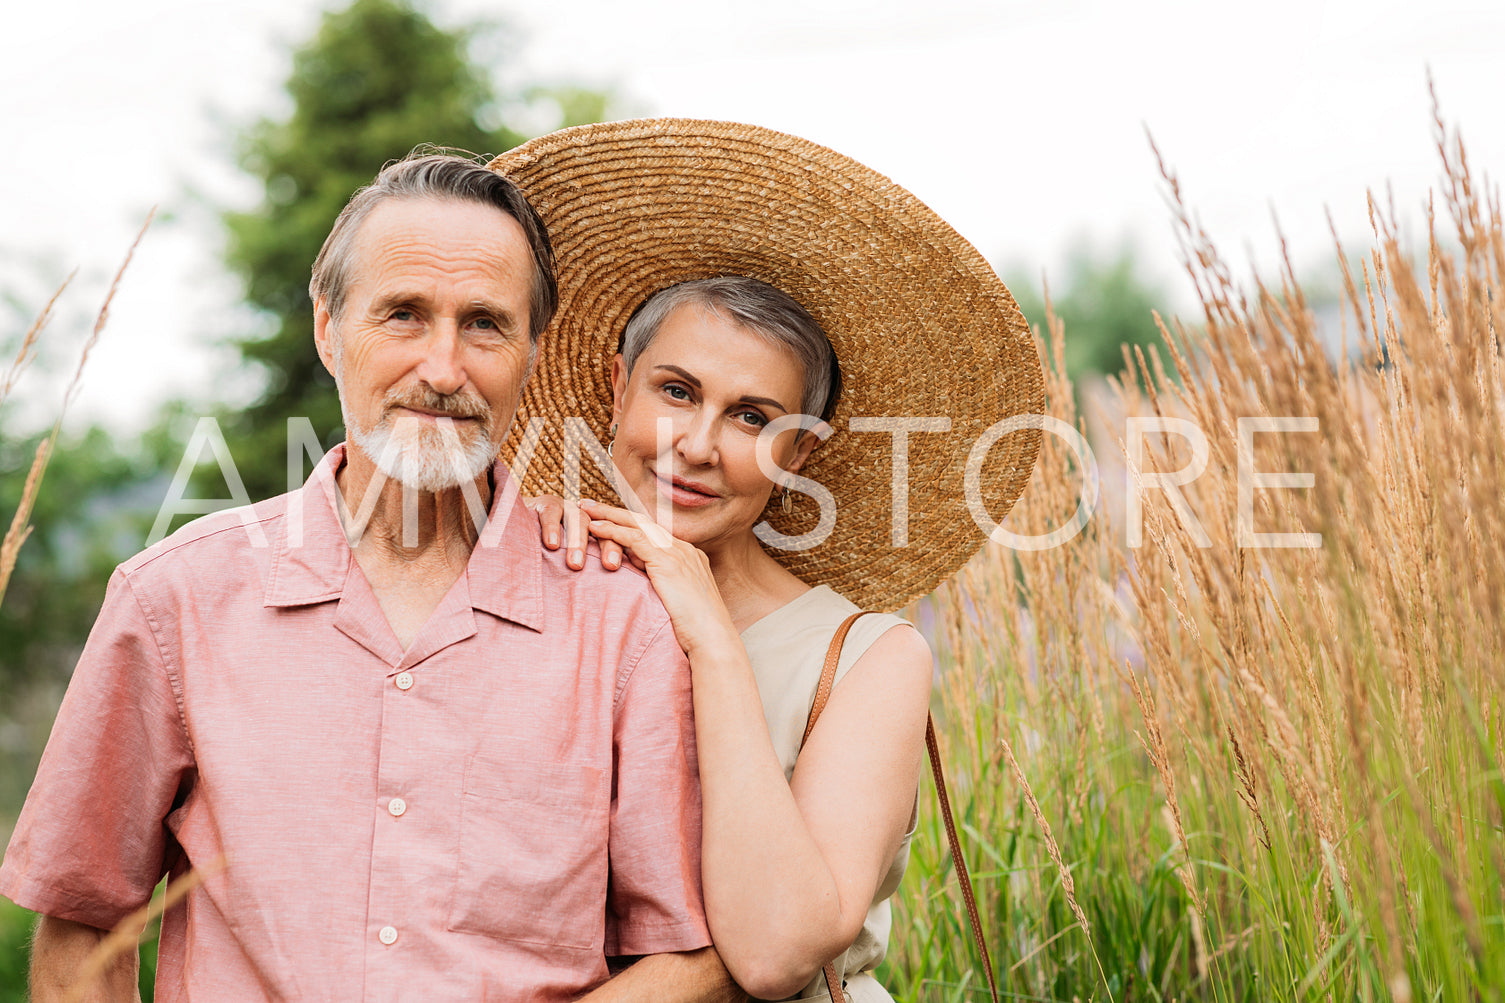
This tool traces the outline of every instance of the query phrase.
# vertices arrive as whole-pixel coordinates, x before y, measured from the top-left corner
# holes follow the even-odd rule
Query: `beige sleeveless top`
[[[858,608],[826,586],[816,587],[748,627],[740,634],[755,675],[771,738],[787,779],[791,776],[830,642],[838,626]],[[890,928],[890,897],[896,891],[908,860],[913,823],[877,891],[863,927],[852,947],[834,963],[837,973],[845,978],[847,995],[855,1003],[891,1003],[891,997],[870,974],[885,955]],[[838,685],[848,670],[885,631],[908,622],[892,614],[872,614],[859,619],[847,633],[835,677]],[[830,1000],[823,977],[818,975],[794,1000]]]

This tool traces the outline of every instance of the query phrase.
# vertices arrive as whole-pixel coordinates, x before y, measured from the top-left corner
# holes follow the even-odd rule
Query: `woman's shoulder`
[[[755,677],[774,746],[788,777],[792,772],[803,732],[832,638],[843,621],[860,608],[826,586],[807,590],[744,630],[741,634]],[[924,644],[919,635],[904,619],[888,613],[874,613],[858,618],[843,642],[835,676],[838,682],[888,631],[901,626],[912,633],[915,644]]]
[[[750,655],[771,649],[790,654],[797,652],[801,660],[809,659],[818,668],[832,639],[842,623],[861,608],[823,584],[811,588],[743,631],[742,637]],[[908,621],[891,613],[870,612],[856,619],[845,638],[839,663],[838,678],[869,648],[881,637],[896,627],[912,628]]]
[[[793,631],[819,631],[831,636],[847,618],[860,611],[859,607],[827,586],[821,585],[809,589],[752,624],[743,633],[744,639],[770,633],[776,633],[786,636]],[[892,614],[871,613],[857,620],[857,626],[882,621],[890,626],[907,622]]]
[[[893,613],[874,611],[865,611],[827,586],[811,588],[811,593],[821,593],[811,601],[818,607],[823,618],[833,634],[845,620],[855,613],[864,612],[853,624],[848,635],[849,638],[866,635],[875,638],[896,626],[912,626],[907,620]]]
[[[919,643],[923,643],[918,632],[908,620],[891,613],[871,612],[856,620],[850,628],[844,643],[838,678],[866,651],[896,628],[902,628]]]

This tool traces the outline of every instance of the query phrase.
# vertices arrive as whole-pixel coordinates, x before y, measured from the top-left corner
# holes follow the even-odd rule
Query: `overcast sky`
[[[1179,174],[1189,201],[1239,270],[1275,267],[1274,209],[1303,268],[1331,258],[1325,211],[1330,209],[1347,244],[1362,247],[1367,235],[1365,189],[1391,187],[1414,232],[1438,172],[1425,77],[1430,66],[1447,120],[1460,124],[1477,168],[1505,163],[1504,5],[1341,0],[1250,4],[1084,0],[1037,2],[765,0],[760,6],[685,0],[560,0],[532,4],[437,0],[424,8],[445,26],[483,17],[508,21],[523,40],[511,72],[531,80],[607,85],[622,96],[620,112],[744,120],[802,135],[863,161],[916,192],[1005,272],[1058,270],[1073,241],[1137,242],[1146,274],[1162,278],[1176,308],[1188,299],[1146,129]],[[219,269],[214,207],[254,202],[258,190],[232,167],[236,128],[288,105],[279,87],[290,69],[289,48],[310,36],[324,5],[303,0],[132,0],[12,4],[0,80],[0,119],[10,146],[0,166],[0,292],[19,302],[0,306],[0,345],[11,343],[53,282],[75,267],[81,271],[48,338],[47,362],[65,369],[130,238],[153,203],[167,215],[150,232],[119,297],[78,403],[76,417],[138,428],[166,398],[235,399],[255,390],[216,339],[247,328],[235,285]],[[38,422],[55,408],[56,385],[37,378],[16,422]]]

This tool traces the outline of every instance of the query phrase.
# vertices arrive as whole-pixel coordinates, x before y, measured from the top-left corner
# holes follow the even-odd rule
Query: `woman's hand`
[[[682,648],[693,659],[697,651],[713,651],[728,644],[740,646],[740,638],[716,586],[707,556],[693,545],[680,540],[646,516],[599,502],[581,499],[579,511],[589,518],[588,532],[602,542],[603,551],[608,542],[615,545],[648,576],[670,616],[673,628]]]
[[[579,508],[566,504],[560,496],[546,494],[524,500],[524,504],[538,515],[542,543],[548,550],[558,550],[562,542],[566,549],[566,565],[575,571],[584,568],[587,530]],[[602,567],[614,571],[622,565],[623,549],[613,541],[603,539],[599,541]]]

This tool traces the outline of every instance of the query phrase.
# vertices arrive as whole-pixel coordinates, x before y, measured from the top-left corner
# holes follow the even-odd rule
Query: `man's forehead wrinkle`
[[[415,270],[420,273],[426,273],[434,280],[459,276],[471,277],[499,282],[516,270],[520,263],[511,259],[504,247],[480,248],[446,247],[440,244],[413,240],[390,242],[369,252],[360,263],[373,278],[399,271]]]
[[[383,283],[394,272],[408,271],[434,282],[452,278],[510,284],[519,279],[531,284],[533,267],[531,253],[517,221],[496,208],[483,205],[465,205],[467,213],[496,216],[496,225],[478,229],[462,225],[460,232],[440,226],[437,221],[412,217],[413,210],[428,202],[444,205],[456,204],[440,199],[397,200],[377,207],[363,223],[355,236],[352,257],[351,287],[368,282]]]
[[[458,283],[472,288],[460,288],[459,294],[465,304],[511,313],[526,306],[529,286],[509,280],[521,272],[521,266],[501,253],[493,253],[482,259],[467,253],[447,253],[444,249],[413,246],[379,248],[371,257],[357,264],[352,289],[366,288],[376,303],[389,303],[395,300],[429,300],[439,288]],[[487,285],[489,295],[479,295],[475,285]],[[508,302],[509,291],[519,301],[515,305]]]

